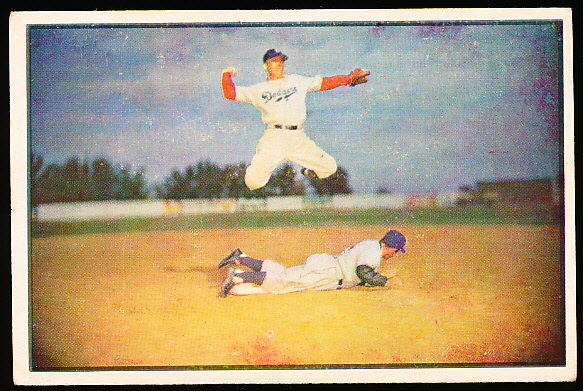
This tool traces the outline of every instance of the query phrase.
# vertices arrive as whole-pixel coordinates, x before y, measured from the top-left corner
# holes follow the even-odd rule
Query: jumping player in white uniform
[[[249,189],[254,190],[266,185],[272,173],[278,165],[287,160],[300,164],[304,167],[303,173],[312,177],[326,178],[335,173],[337,166],[335,159],[315,144],[304,132],[303,124],[306,119],[306,107],[305,103],[306,93],[329,90],[344,85],[354,86],[368,81],[366,77],[371,73],[358,67],[348,75],[341,75],[329,77],[307,77],[296,75],[283,76],[284,62],[288,57],[282,53],[270,48],[264,55],[263,61],[269,80],[247,87],[235,87],[232,78],[237,73],[232,66],[222,71],[221,86],[224,98],[241,103],[251,103],[262,113],[262,121],[267,127],[257,145],[255,154],[245,173],[245,182]]]
[[[380,266],[381,260],[386,260],[400,251],[405,252],[406,237],[396,230],[389,230],[381,240],[364,240],[334,256],[327,254],[314,254],[307,258],[302,265],[286,268],[282,265],[269,259],[261,260],[251,258],[238,249],[219,263],[219,269],[230,264],[229,271],[220,288],[220,297],[226,297],[229,293],[237,295],[263,294],[268,293],[277,294],[297,291],[316,290],[329,290],[351,288],[358,285],[379,286],[385,286],[390,278],[398,285],[400,280],[396,276],[385,277],[374,270]],[[244,266],[252,271],[243,271],[237,267]]]

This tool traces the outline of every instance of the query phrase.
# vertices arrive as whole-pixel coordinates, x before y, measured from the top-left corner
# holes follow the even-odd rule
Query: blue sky
[[[221,70],[232,65],[238,70],[235,85],[250,85],[266,79],[261,59],[266,49],[275,48],[289,56],[285,72],[309,76],[346,74],[358,66],[372,71],[368,84],[308,94],[308,116],[305,126],[307,134],[348,171],[350,184],[356,193],[374,193],[380,186],[399,193],[453,192],[461,185],[487,180],[535,178],[556,175],[562,168],[563,144],[560,111],[561,50],[559,33],[553,24],[494,24],[406,25],[268,25],[249,27],[210,25],[115,25],[35,28],[30,30],[30,151],[43,156],[46,162],[63,163],[73,156],[85,161],[104,156],[113,162],[144,168],[149,186],[162,182],[171,171],[208,159],[220,165],[250,161],[264,129],[259,112],[252,106],[223,99],[220,88]]]

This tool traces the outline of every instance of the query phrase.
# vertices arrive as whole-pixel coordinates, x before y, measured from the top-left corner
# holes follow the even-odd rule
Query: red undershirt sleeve
[[[226,72],[225,71],[222,75],[221,82],[221,86],[224,98],[227,99],[231,100],[235,100],[236,96],[236,92],[234,83],[232,81],[230,73]]]
[[[351,79],[350,76],[346,75],[336,75],[338,76],[324,77],[322,80],[320,91],[324,91],[350,84]]]

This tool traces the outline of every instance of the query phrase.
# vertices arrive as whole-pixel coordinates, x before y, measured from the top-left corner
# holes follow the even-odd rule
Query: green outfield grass
[[[158,231],[173,230],[178,231],[204,229],[229,228],[255,228],[291,226],[350,225],[385,225],[389,226],[404,225],[477,224],[507,224],[530,225],[563,224],[562,210],[545,208],[540,206],[525,206],[507,205],[492,207],[478,206],[418,209],[386,209],[352,210],[311,209],[299,211],[279,212],[250,212],[226,214],[183,215],[154,218],[144,218],[64,222],[40,222],[33,219],[30,226],[31,237],[46,237],[60,235],[73,235],[141,231]]]

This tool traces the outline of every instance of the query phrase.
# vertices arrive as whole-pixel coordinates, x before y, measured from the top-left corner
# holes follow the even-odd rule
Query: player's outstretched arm
[[[230,67],[222,70],[221,82],[221,86],[223,95],[225,99],[235,100],[236,96],[236,91],[235,86],[231,78],[236,75],[236,71],[234,67]]]
[[[324,77],[321,84],[320,91],[324,91],[347,85],[354,86],[359,84],[366,83],[369,79],[366,77],[370,75],[370,71],[360,68],[356,68],[347,75],[340,75],[328,77]]]
[[[338,75],[336,76],[326,77],[322,78],[322,82],[320,87],[320,91],[324,91],[333,89],[341,86],[345,86],[350,84],[351,80],[348,75]]]

